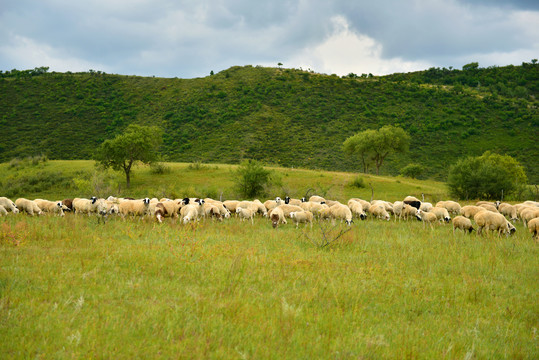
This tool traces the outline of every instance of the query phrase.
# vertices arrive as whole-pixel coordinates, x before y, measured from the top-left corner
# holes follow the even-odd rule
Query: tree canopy
[[[343,145],[343,150],[350,155],[356,155],[360,157],[363,165],[364,172],[368,171],[369,164],[374,163],[378,175],[379,170],[387,156],[394,153],[403,153],[408,151],[410,139],[409,135],[401,128],[390,125],[387,125],[377,130],[366,130],[358,133],[346,139]]]
[[[154,126],[145,126],[134,124],[130,124],[123,133],[112,139],[106,140],[99,146],[93,158],[105,168],[111,168],[116,171],[125,171],[127,188],[130,186],[130,178],[132,166],[137,162],[141,162],[145,164],[150,164],[158,161],[159,157],[158,149],[162,142],[162,130]]]
[[[527,183],[527,178],[523,168],[512,156],[495,154],[488,151],[482,155],[477,157],[468,157],[460,160],[450,168],[447,182],[451,193],[459,198],[468,199],[477,199],[481,198],[492,199],[500,199],[504,196],[514,192]]]

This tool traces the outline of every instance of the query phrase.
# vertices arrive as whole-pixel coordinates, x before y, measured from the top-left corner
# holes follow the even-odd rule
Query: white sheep
[[[483,208],[478,206],[470,205],[466,205],[461,208],[460,215],[461,215],[467,218],[472,218],[478,213],[486,209]]]
[[[252,223],[253,225],[254,223],[254,216],[256,212],[257,211],[253,209],[248,207],[244,208],[240,207],[242,206],[237,206],[236,211],[236,212],[239,216],[239,218],[243,221],[246,219],[250,219]]]
[[[539,208],[526,208],[528,209],[524,209],[521,213],[520,216],[523,222],[524,226],[526,226],[527,222],[532,219],[538,217],[539,217]]]
[[[119,214],[124,218],[129,215],[132,216],[143,216],[151,214],[149,208],[150,202],[150,198],[143,198],[145,199],[131,200],[125,200],[119,203]]]
[[[199,217],[204,216],[204,207],[205,201],[202,199],[195,199],[192,202],[190,198],[186,198],[182,200],[180,212],[184,224],[185,224],[191,221],[197,221]]]
[[[0,217],[3,216],[7,216],[8,214],[7,210],[6,209],[3,205],[0,205]]]
[[[218,206],[213,203],[211,203],[205,202],[203,206],[204,208],[204,212],[205,216],[210,217],[213,221],[213,219],[217,219],[220,221],[224,220],[222,215],[218,207]]]
[[[425,224],[429,224],[432,229],[433,225],[432,224],[438,221],[438,218],[436,214],[431,212],[427,212],[420,210],[419,211],[419,216],[425,227]]]
[[[477,234],[481,235],[483,229],[490,230],[499,232],[498,233],[500,237],[502,233],[506,233],[507,235],[512,234],[516,231],[516,228],[501,214],[485,210],[478,213],[474,216],[474,220],[478,227]]]
[[[278,207],[276,207],[268,212],[268,216],[270,219],[272,223],[273,228],[276,228],[280,223],[285,224],[287,224],[286,218],[282,208]]]
[[[300,227],[299,226],[299,223],[306,223],[304,224],[310,223],[312,229],[313,213],[309,211],[298,211],[296,212],[291,212],[289,216],[293,219],[296,224],[296,228]]]
[[[14,213],[15,214],[19,213],[19,208],[18,210],[16,204],[6,197],[0,197],[0,205],[2,205],[5,209],[6,210]]]
[[[430,212],[435,213],[438,218],[441,221],[449,222],[451,219],[451,218],[447,209],[442,207],[436,207],[436,206],[432,208]]]
[[[296,211],[303,211],[303,209],[301,207],[293,205],[283,204],[276,207],[281,209],[286,217],[289,217],[291,212]]]
[[[427,212],[429,211],[434,207],[432,203],[428,202],[422,202],[420,207],[420,211],[421,210],[425,212]]]
[[[517,211],[516,207],[510,204],[506,203],[501,203],[498,207],[498,211],[505,216],[507,216],[510,220],[514,222],[518,219]]]
[[[456,202],[451,200],[446,200],[448,201],[440,201],[436,203],[435,207],[442,207],[448,210],[448,212],[453,214],[456,215],[460,214],[461,206],[460,204]]]
[[[325,198],[318,196],[314,195],[310,197],[308,201],[312,202],[325,203],[326,203],[326,199],[323,199]]]
[[[464,232],[468,231],[470,233],[475,230],[473,227],[471,220],[463,216],[459,215],[460,216],[457,216],[452,219],[453,229],[453,233],[455,233],[455,229],[460,229],[464,231]]]
[[[263,203],[268,212],[278,206],[282,204],[282,200],[280,197],[276,197],[276,199],[274,200],[268,200]]]
[[[325,208],[329,208],[328,204],[324,204],[315,202],[306,201],[308,202],[303,202],[300,206],[303,210],[312,212],[313,214],[314,215],[319,216],[320,211]]]
[[[106,215],[107,211],[106,203],[104,199],[100,199],[93,197],[89,199],[81,198],[74,198],[72,202],[74,212],[78,214],[86,214],[90,215],[96,213],[100,215]]]
[[[491,204],[484,203],[477,206],[488,210],[492,212],[499,213],[499,212],[496,206]]]
[[[422,220],[420,214],[420,210],[410,205],[406,204],[405,203],[402,212],[402,214],[405,220],[407,220],[411,218],[415,218],[418,220]]]
[[[380,219],[384,219],[388,221],[390,220],[390,216],[383,205],[377,204],[379,205],[373,205],[369,208],[368,212],[372,214],[375,217]]]
[[[338,220],[345,221],[347,225],[351,225],[353,221],[352,218],[352,213],[350,209],[348,206],[338,203],[336,204],[335,204],[329,208],[331,218]]]
[[[348,206],[354,215],[357,215],[361,220],[365,220],[367,216],[364,210],[363,211],[363,207],[360,202],[351,199],[351,200],[348,201]]]
[[[529,219],[528,225],[527,223],[528,229],[532,235],[532,238],[539,240],[539,218],[534,218],[530,220]]]
[[[29,215],[34,216],[34,214],[41,215],[42,215],[42,211],[34,201],[26,199],[27,198],[18,198],[15,202],[16,206],[20,211],[25,212]]]
[[[239,202],[241,201],[235,200],[225,200],[227,201],[223,201],[223,205],[232,213],[234,213],[236,212],[236,208]]]
[[[60,201],[56,202],[51,201],[42,199],[34,199],[34,201],[42,211],[42,212],[47,213],[51,213],[55,214],[59,216],[63,216],[65,215],[63,211],[62,204]]]
[[[365,200],[358,198],[351,198],[350,200],[356,201],[360,203],[361,203],[362,206],[364,211],[368,212],[371,205],[371,203]]]
[[[379,205],[383,206],[385,210],[389,213],[393,213],[393,203],[381,200],[373,200],[372,202],[371,200],[371,205],[375,205],[373,206]]]

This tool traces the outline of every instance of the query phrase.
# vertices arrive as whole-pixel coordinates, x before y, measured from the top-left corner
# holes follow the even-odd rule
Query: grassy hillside
[[[245,66],[231,68],[215,75],[196,79],[172,79],[111,75],[98,72],[67,74],[38,71],[0,73],[0,162],[11,158],[44,153],[52,159],[87,159],[103,140],[112,137],[133,122],[156,124],[166,129],[162,151],[169,161],[235,163],[245,158],[254,158],[275,165],[336,170],[359,170],[359,163],[341,153],[341,144],[349,136],[358,131],[393,124],[403,127],[413,136],[409,154],[389,158],[382,169],[385,174],[395,174],[409,162],[424,163],[427,167],[427,176],[445,180],[449,165],[464,155],[478,155],[487,150],[510,154],[522,162],[532,183],[539,183],[539,170],[536,165],[539,152],[537,139],[539,134],[538,102],[539,64],[524,64],[520,66],[483,69],[471,65],[464,70],[430,69],[424,72],[377,77],[350,76],[342,78],[297,70]]]
[[[178,163],[164,163],[166,170],[164,174],[154,174],[151,168],[145,166],[135,167],[130,190],[125,188],[125,176],[119,173],[96,171],[93,161],[86,160],[66,161],[55,160],[45,162],[16,164],[0,163],[0,173],[7,174],[0,181],[0,195],[14,198],[18,197],[56,199],[76,197],[105,196],[113,195],[139,197],[160,197],[182,198],[186,196],[208,197],[228,199],[241,198],[234,187],[234,170],[237,165],[213,165]],[[310,195],[316,194],[346,202],[350,197],[359,197],[371,200],[371,185],[376,198],[393,201],[400,200],[411,194],[418,196],[425,193],[425,200],[435,202],[447,197],[447,189],[443,183],[431,180],[418,180],[370,175],[361,176],[365,187],[356,187],[351,185],[358,176],[352,173],[282,168],[270,168],[278,179],[277,184],[268,189],[268,198],[287,195],[300,198],[311,188]]]

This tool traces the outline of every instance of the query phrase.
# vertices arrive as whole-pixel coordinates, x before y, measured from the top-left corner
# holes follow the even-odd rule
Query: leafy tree
[[[260,162],[253,160],[244,160],[234,173],[235,180],[237,189],[240,193],[248,198],[253,198],[259,195],[263,194],[265,187],[270,183],[272,176],[271,171],[265,169]]]
[[[415,163],[411,163],[402,168],[400,172],[401,176],[409,177],[414,179],[418,178],[422,174],[425,169],[423,165]]]
[[[344,151],[350,154],[360,155],[366,173],[369,159],[373,161],[376,168],[376,173],[379,174],[379,170],[387,156],[393,153],[404,153],[408,150],[410,139],[409,135],[401,128],[387,125],[377,130],[367,130],[359,133],[349,138],[343,143]]]
[[[130,179],[132,167],[137,161],[147,164],[151,164],[159,160],[159,156],[158,149],[162,141],[162,130],[154,126],[146,126],[131,124],[127,128],[123,133],[112,139],[105,140],[97,150],[94,156],[95,160],[106,169],[110,167],[115,171],[119,171],[123,170],[126,176],[126,182],[128,188],[130,185]]]
[[[482,155],[478,157],[468,157],[460,160],[450,168],[447,181],[451,193],[457,197],[466,199],[473,198],[500,199],[503,191],[504,195],[510,194],[516,190],[527,182],[527,178],[523,168],[515,159],[507,155],[501,155],[492,153],[487,151]]]

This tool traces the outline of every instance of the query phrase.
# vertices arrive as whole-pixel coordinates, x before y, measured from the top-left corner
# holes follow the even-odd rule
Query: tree
[[[271,181],[271,171],[265,169],[260,162],[253,160],[244,160],[234,173],[235,180],[237,189],[240,193],[248,198],[253,198],[263,193],[264,189]]]
[[[410,163],[404,167],[400,170],[400,174],[403,176],[412,178],[413,179],[417,179],[422,174],[425,169],[423,165],[415,163]]]
[[[527,183],[527,178],[523,168],[517,160],[507,155],[501,155],[492,153],[487,151],[482,155],[478,157],[468,157],[460,160],[450,168],[447,181],[451,194],[459,198],[468,199],[472,198],[477,199],[501,199],[502,193],[505,195],[511,194]]]
[[[403,153],[408,150],[410,139],[409,135],[401,128],[387,125],[377,130],[366,130],[356,134],[346,140],[343,144],[344,151],[350,154],[358,155],[361,157],[365,173],[367,171],[369,162],[373,161],[376,168],[376,173],[379,174],[379,170],[387,156],[394,153]]]
[[[105,168],[111,168],[116,171],[123,170],[126,176],[126,182],[128,188],[130,185],[130,179],[132,167],[136,162],[141,162],[145,164],[151,164],[159,160],[159,156],[158,149],[162,142],[162,130],[154,126],[146,126],[130,124],[123,133],[112,139],[106,140],[100,145],[95,154],[94,159]]]

